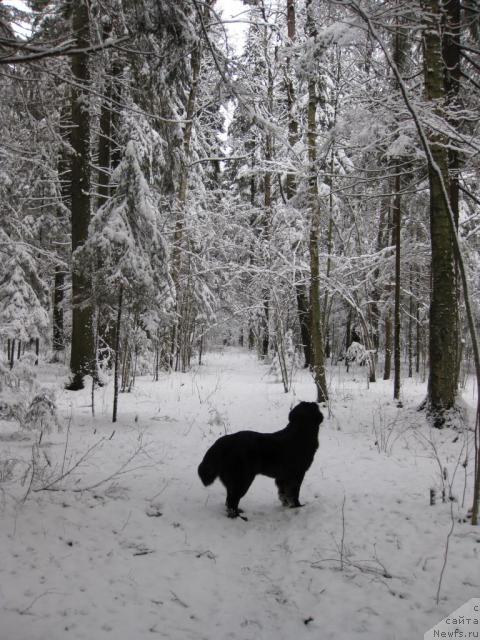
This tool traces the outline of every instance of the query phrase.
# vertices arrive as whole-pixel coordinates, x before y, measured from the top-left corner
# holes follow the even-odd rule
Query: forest
[[[90,574],[76,578],[108,610],[107,595],[98,586],[92,554],[110,551],[104,538],[135,525],[140,533],[145,514],[155,526],[171,507],[171,522],[158,545],[178,549],[181,532],[194,538],[196,517],[205,540],[190,549],[204,582],[216,587],[205,599],[189,582],[189,560],[167,562],[166,593],[156,599],[146,565],[138,577],[150,603],[172,626],[151,621],[142,629],[105,619],[102,608],[79,603],[96,631],[90,635],[65,602],[43,610],[41,605],[69,583],[36,590],[25,575],[6,596],[8,640],[59,638],[142,638],[157,633],[169,638],[289,638],[311,632],[322,638],[414,638],[480,592],[480,583],[468,567],[478,561],[480,488],[480,186],[480,5],[471,0],[0,0],[0,489],[7,520],[25,519],[23,545],[6,525],[4,543],[35,549],[38,574],[53,576],[51,539],[37,547],[38,513],[70,548],[63,501],[81,519],[108,507],[117,525],[100,518],[81,537]],[[288,528],[287,516],[278,510],[267,534],[275,536],[272,571],[290,572],[281,548],[292,558],[307,556],[312,581],[330,570],[336,588],[324,610],[340,613],[339,599],[352,598],[351,627],[326,626],[313,611],[324,591],[305,587],[298,563],[293,571],[292,593],[270,574],[265,530],[271,490],[263,488],[251,522],[223,522],[213,534],[220,512],[203,513],[221,498],[220,488],[205,491],[190,475],[215,437],[241,428],[274,431],[286,424],[289,409],[299,400],[318,401],[326,418],[318,456],[326,455],[343,488],[329,484],[330,510],[314,516],[311,501],[291,517],[291,540],[276,532]],[[344,545],[348,525],[362,537],[362,513],[368,513],[381,542],[396,539],[398,573],[421,531],[423,581],[396,576],[370,548],[368,566]],[[334,518],[335,550],[324,557],[309,537]],[[231,557],[239,584],[211,576],[233,534]],[[121,550],[136,557],[156,552],[155,542],[123,540]],[[366,575],[382,590],[378,610],[360,595]],[[303,492],[322,497],[330,473],[319,469]],[[356,503],[364,477],[378,489],[378,500]],[[229,611],[215,627],[206,612],[221,601]],[[15,573],[15,552],[28,567],[28,554],[14,547],[4,572]],[[250,545],[259,545],[249,582],[245,567]],[[388,513],[371,515],[378,506],[401,514],[388,529]],[[194,485],[200,513],[183,503]],[[240,613],[233,604],[253,588],[247,609]],[[308,611],[291,597],[299,591],[312,602]],[[390,628],[395,606],[411,608]],[[417,534],[405,530],[410,515],[419,522]],[[133,597],[119,591],[114,609]],[[404,586],[383,588],[394,577]],[[266,590],[252,586],[255,574]],[[177,614],[166,615],[167,599]],[[455,569],[448,583],[449,557]],[[32,614],[40,625],[32,634]],[[386,478],[396,489],[380,487]]]

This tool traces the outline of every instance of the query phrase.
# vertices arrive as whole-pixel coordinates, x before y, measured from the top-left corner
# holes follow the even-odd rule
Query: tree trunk
[[[421,335],[420,312],[420,306],[417,300],[415,307],[416,332],[416,339],[415,337],[416,344],[415,367],[415,372],[419,375],[420,369],[420,361],[422,346]]]
[[[248,346],[249,350],[253,350],[255,346],[255,334],[252,326],[250,322],[248,330]]]
[[[269,339],[269,301],[264,292],[263,308],[264,312],[263,323],[262,335],[261,352],[262,357],[265,358],[268,356],[270,340]]]
[[[113,190],[111,183],[111,174],[120,161],[120,150],[115,138],[119,115],[112,105],[112,101],[120,102],[121,96],[119,78],[121,70],[120,62],[116,59],[106,70],[105,85],[100,114],[99,123],[97,174],[97,196],[96,207],[101,208],[113,194]],[[108,352],[114,348],[115,334],[113,324],[108,313],[104,313],[105,307],[102,300],[95,296],[96,300],[98,318],[97,327],[97,355],[101,358],[103,353]],[[111,36],[111,23],[107,23],[103,32],[103,42]],[[96,255],[96,268],[100,271],[103,266],[102,255]],[[110,366],[110,358],[105,361]]]
[[[61,266],[56,264],[54,276],[53,307],[53,338],[52,342],[53,354],[53,362],[64,361],[65,342],[64,319],[65,275],[65,269]],[[70,204],[70,181],[69,176],[71,161],[68,153],[66,144],[62,141],[57,162],[57,169],[59,182],[60,202],[57,208],[57,218],[61,227],[63,227],[62,223],[65,219],[67,210]],[[62,129],[66,126],[67,110],[64,105],[61,110],[60,125],[60,134],[63,139]]]
[[[312,218],[311,223],[309,243],[310,267],[310,330],[313,360],[312,365],[314,379],[317,391],[317,402],[325,402],[328,398],[324,364],[324,349],[323,324],[321,315],[320,300],[320,284],[319,251],[318,247],[320,226],[320,209],[318,203],[314,202],[311,214]]]
[[[62,360],[62,355],[65,349],[64,320],[64,311],[63,307],[65,280],[65,274],[64,269],[60,266],[55,267],[54,281],[53,304],[53,340],[52,344],[53,352],[53,361],[58,362]]]
[[[121,317],[122,313],[123,295],[123,286],[120,285],[117,314],[115,337],[115,353],[114,376],[114,390],[113,409],[112,422],[116,422],[117,420],[118,401],[119,389],[119,370],[120,360],[119,356],[120,346]]]
[[[378,265],[374,270],[372,279],[374,283],[373,289],[370,295],[371,301],[368,306],[368,315],[371,325],[371,331],[373,338],[373,347],[377,352],[377,358],[380,344],[380,326],[381,313],[379,309],[379,302],[381,298],[381,290],[378,284],[381,269]],[[381,199],[376,244],[376,251],[379,252],[387,246],[389,242],[391,199],[389,195]],[[390,193],[390,179],[385,190]]]
[[[333,245],[333,235],[334,225],[333,214],[334,210],[333,193],[334,158],[334,142],[332,141],[330,164],[330,177],[328,181],[330,189],[329,198],[329,213],[327,239],[327,262],[325,278],[327,282],[330,277],[332,261]],[[323,330],[328,344],[328,335],[329,313],[333,300],[330,301],[328,288],[326,286],[325,288],[322,313],[323,313]],[[326,354],[327,359],[330,354]],[[336,119],[336,111],[335,113],[335,121]]]
[[[441,428],[445,422],[445,412],[454,407],[457,385],[455,377],[458,334],[457,316],[458,310],[454,250],[453,245],[453,230],[450,221],[449,203],[446,199],[442,184],[449,186],[448,140],[444,134],[433,131],[430,135],[431,160],[428,164],[428,172],[430,192],[430,214],[432,286],[430,308],[429,372],[427,406],[435,426]],[[440,108],[446,97],[443,71],[444,69],[441,44],[439,6],[436,0],[429,0],[425,3],[433,21],[424,32],[424,48],[425,62],[424,67],[426,95],[434,110]]]
[[[461,53],[460,32],[461,10],[460,0],[446,0],[443,7],[442,19],[443,23],[442,34],[442,54],[444,62],[444,75],[446,98],[448,109],[448,121],[454,130],[460,126],[455,113],[459,106],[458,97],[460,88],[461,66]],[[448,149],[449,177],[449,194],[450,206],[454,219],[455,225],[458,229],[459,213],[459,181],[460,161],[459,154],[453,143]],[[458,339],[456,359],[458,365],[453,373],[457,389],[459,379],[461,359],[459,355],[461,351],[460,341]],[[457,263],[455,261],[455,274],[457,290],[457,308],[460,300],[460,282]],[[460,319],[457,314],[457,324],[460,325]],[[457,334],[459,337],[459,326],[457,326]]]
[[[298,139],[298,123],[295,116],[295,92],[291,70],[291,58],[289,52],[286,62],[286,86],[288,117],[288,139],[290,147],[294,146]],[[287,33],[289,46],[293,47],[296,36],[296,23],[295,0],[287,0]],[[286,196],[288,200],[294,196],[296,191],[295,173],[289,172],[286,177]]]
[[[72,73],[76,83],[71,90],[71,116],[72,120],[71,141],[72,150],[71,163],[71,213],[73,262],[72,267],[72,333],[70,366],[72,378],[68,388],[74,390],[83,388],[84,384],[83,380],[84,376],[95,372],[94,364],[95,360],[91,301],[90,303],[91,285],[90,280],[75,262],[75,252],[87,241],[90,216],[90,129],[89,96],[86,88],[90,80],[88,53],[80,51],[72,56]],[[84,50],[89,44],[89,0],[79,0],[73,4],[72,30],[75,35],[77,49]]]
[[[317,99],[315,78],[310,78],[308,82],[307,142],[308,151],[309,171],[310,228],[309,239],[310,287],[309,295],[310,329],[312,349],[312,370],[317,392],[317,402],[324,402],[328,400],[328,394],[325,375],[323,323],[321,314],[320,295],[320,280],[319,247],[321,214],[318,194],[317,173],[317,155],[316,151],[317,137],[316,111]],[[316,34],[315,24],[311,11],[311,0],[307,0],[307,34],[315,40]]]
[[[399,168],[397,166],[397,173],[395,177],[395,194],[393,208],[393,227],[395,246],[395,283],[394,306],[394,399],[399,399],[400,395],[401,378],[401,315],[400,311],[401,275],[401,205]]]
[[[203,363],[202,364],[202,359],[204,348],[204,337],[203,328],[202,331],[199,342],[199,343],[198,363],[200,367]],[[243,334],[242,335],[242,340],[241,345],[243,348]]]
[[[297,311],[305,363],[305,367],[310,367],[312,363],[312,356],[311,339],[309,321],[309,309],[308,298],[305,286],[301,281],[302,273],[296,274],[295,291],[297,303]],[[291,57],[289,52],[286,61],[286,90],[288,114],[288,138],[289,144],[292,149],[298,140],[298,123],[295,116],[295,91],[291,68]],[[295,0],[287,0],[287,33],[289,46],[293,47],[296,37],[296,19]],[[289,202],[296,195],[296,181],[294,173],[288,172],[286,178],[286,197]]]
[[[389,380],[391,375],[391,367],[392,345],[392,318],[391,309],[392,308],[388,307],[385,317],[385,354],[384,371],[383,380]]]
[[[183,151],[182,166],[179,178],[176,206],[176,217],[173,238],[173,245],[171,255],[171,270],[175,293],[176,317],[181,318],[184,313],[182,306],[182,301],[185,297],[182,292],[183,285],[182,280],[183,263],[182,258],[185,239],[185,207],[187,199],[189,175],[189,165],[191,149],[191,140],[193,128],[193,121],[195,114],[197,101],[198,85],[201,68],[202,51],[200,42],[198,41],[191,54],[190,62],[191,66],[191,80],[190,89],[187,100],[183,138]],[[180,352],[184,352],[185,346],[181,341],[185,335],[178,325],[180,321],[176,320],[172,334],[172,364],[175,360],[175,370],[177,370],[181,359]],[[205,6],[204,10],[207,17],[209,9]]]
[[[111,111],[109,101],[112,95],[112,83],[110,79],[107,81],[106,94],[102,105],[99,125],[100,127],[98,147],[97,206],[99,208],[107,201],[110,195],[110,172],[112,135],[111,124]]]
[[[312,363],[312,355],[311,338],[309,326],[309,314],[308,297],[305,285],[301,283],[295,285],[297,301],[298,318],[299,320],[302,344],[305,362],[305,367],[311,368]]]
[[[408,376],[409,378],[413,377],[413,325],[414,303],[412,288],[413,288],[413,281],[412,268],[410,265],[409,284],[409,308],[408,331]]]
[[[100,208],[110,196],[110,177],[112,166],[114,139],[114,112],[112,108],[112,98],[118,98],[117,82],[117,78],[120,72],[120,67],[117,61],[112,64],[110,63],[105,71],[105,85],[100,114],[99,125],[98,150],[98,164],[97,207]],[[112,29],[112,25],[110,21],[106,21],[103,29],[102,40],[105,41],[111,36]]]
[[[10,344],[9,363],[10,369],[12,369],[14,365],[15,344],[16,340],[14,339],[12,339]]]
[[[394,194],[392,210],[393,242],[395,249],[395,275],[394,298],[394,398],[398,400],[400,396],[401,378],[401,268],[401,195],[400,191],[401,187],[401,159],[397,159],[394,164],[395,173],[394,184]],[[393,59],[399,74],[403,76],[407,52],[407,40],[404,27],[401,23],[402,19],[399,15],[396,20]],[[394,85],[395,90],[399,89],[398,79],[394,78]]]
[[[270,130],[266,130],[265,134],[264,153],[266,168],[263,178],[263,204],[264,212],[261,233],[263,244],[263,252],[266,270],[270,273],[271,263],[270,254],[272,207],[272,173],[269,166],[272,161],[274,153],[274,139]],[[266,107],[267,113],[273,115],[274,83],[268,43],[269,39],[269,32],[268,21],[265,10],[265,4],[263,0],[259,4],[264,24],[263,31],[263,55],[267,78],[267,86]],[[273,341],[270,336],[270,317],[273,310],[269,279],[267,275],[264,289],[262,293],[262,304],[264,311],[264,318],[262,348],[262,358],[267,357],[269,350],[273,345]]]
[[[346,323],[345,336],[345,352],[347,352],[349,347],[350,347],[352,340],[352,311],[350,306],[348,306]]]

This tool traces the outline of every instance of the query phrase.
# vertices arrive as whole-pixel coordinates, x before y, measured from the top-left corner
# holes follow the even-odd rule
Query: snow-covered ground
[[[430,431],[416,410],[426,387],[416,380],[404,382],[401,408],[391,399],[392,385],[381,381],[367,387],[364,368],[330,369],[331,405],[320,433],[320,448],[301,490],[302,510],[285,509],[279,503],[273,481],[259,476],[241,503],[249,521],[227,519],[224,512],[225,491],[218,481],[206,490],[197,476],[197,466],[207,448],[220,434],[246,428],[272,432],[286,425],[289,408],[298,401],[315,399],[310,375],[299,370],[291,393],[287,395],[268,367],[257,362],[253,354],[231,349],[207,354],[204,365],[189,373],[165,375],[156,384],[148,376],[138,379],[133,393],[120,395],[119,423],[111,425],[111,385],[96,392],[96,418],[91,415],[89,392],[62,392],[63,372],[46,366],[41,376],[56,388],[64,432],[43,437],[39,464],[44,486],[67,471],[64,479],[46,491],[17,480],[23,465],[17,464],[15,478],[0,483],[0,640],[135,640],[158,637],[174,640],[286,640],[308,638],[319,640],[413,640],[468,599],[480,596],[480,529],[457,521],[470,507],[473,461],[464,469],[465,435],[454,430]],[[13,422],[1,422],[1,457],[29,460],[34,435],[18,440]],[[447,486],[455,473],[453,493],[458,501],[441,503],[442,468],[447,468]],[[436,596],[452,519],[454,524],[437,607]],[[429,506],[430,487],[438,487],[438,504]],[[467,494],[461,507],[467,473]]]

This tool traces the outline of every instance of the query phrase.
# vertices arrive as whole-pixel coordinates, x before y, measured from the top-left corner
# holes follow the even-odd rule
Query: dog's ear
[[[289,414],[289,422],[293,424],[304,422],[313,422],[320,425],[323,420],[323,416],[316,402],[301,402],[291,410]]]

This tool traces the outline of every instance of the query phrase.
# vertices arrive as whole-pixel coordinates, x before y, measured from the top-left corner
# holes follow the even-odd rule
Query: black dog
[[[299,494],[304,475],[311,464],[318,446],[319,426],[323,420],[323,416],[315,402],[301,402],[289,412],[289,423],[285,429],[271,434],[267,434],[250,431],[243,431],[221,437],[210,448],[198,468],[199,476],[205,486],[211,485],[218,476],[227,490],[226,504],[228,516],[234,518],[242,512],[238,505],[240,500],[246,493],[258,473],[275,479],[280,500],[284,506],[300,507]]]

